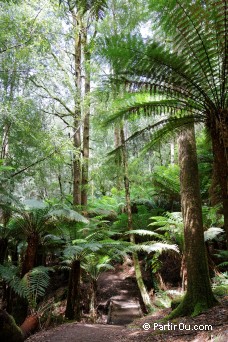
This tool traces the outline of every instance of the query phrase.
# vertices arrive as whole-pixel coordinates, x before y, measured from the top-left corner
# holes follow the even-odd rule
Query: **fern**
[[[224,232],[224,230],[220,228],[216,227],[210,227],[209,229],[204,232],[204,240],[206,241],[211,240],[218,236],[220,234]]]
[[[140,252],[142,251],[147,253],[156,252],[161,252],[166,250],[167,251],[171,250],[179,253],[179,250],[177,245],[170,244],[166,243],[158,242],[150,242],[150,244],[138,244],[131,247],[132,250],[135,251]]]
[[[8,284],[13,291],[21,297],[27,299],[28,302],[31,309],[36,309],[38,299],[44,296],[50,280],[49,272],[54,270],[41,266],[34,268],[29,272],[21,279],[17,274],[19,270],[15,267],[11,266],[6,266],[0,265],[0,275],[4,281]]]

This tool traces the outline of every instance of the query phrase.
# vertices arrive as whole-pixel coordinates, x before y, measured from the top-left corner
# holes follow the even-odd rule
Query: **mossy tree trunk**
[[[66,306],[65,317],[71,320],[75,319],[79,321],[80,319],[80,277],[81,269],[80,260],[74,260],[72,263],[71,269],[69,277],[68,288],[67,302]]]
[[[71,12],[75,34],[74,41],[74,57],[75,79],[75,85],[76,89],[75,100],[75,109],[73,125],[74,129],[73,136],[73,142],[75,149],[73,164],[73,204],[76,206],[81,205],[81,152],[82,144],[81,137],[81,107],[82,85],[81,80],[82,76],[81,72],[82,56],[82,23],[80,14],[75,7],[71,11]]]
[[[202,216],[202,212],[199,183],[197,160],[194,127],[190,127],[185,129],[180,135],[179,140],[179,159],[180,169],[181,191],[181,198],[184,226],[184,236],[185,244],[184,249],[187,272],[187,291],[182,302],[180,304],[167,318],[171,318],[179,316],[190,315],[194,316],[211,307],[217,303],[212,292],[209,276],[208,265],[204,240],[204,236]]]
[[[16,324],[14,318],[5,311],[4,310],[0,310],[0,341],[3,342],[23,342],[24,340],[23,332],[22,331]]]
[[[130,195],[130,187],[128,173],[128,163],[126,150],[125,143],[124,130],[125,129],[121,128],[120,133],[120,137],[122,149],[122,158],[124,173],[124,179],[125,195],[127,211],[128,221],[128,230],[133,230],[133,226],[132,213]],[[147,311],[147,312],[151,312],[153,311],[153,307],[151,303],[150,297],[144,283],[142,275],[141,269],[137,252],[133,252],[133,259],[136,278],[139,290],[144,304]],[[135,236],[132,234],[130,234],[130,241],[135,244]]]

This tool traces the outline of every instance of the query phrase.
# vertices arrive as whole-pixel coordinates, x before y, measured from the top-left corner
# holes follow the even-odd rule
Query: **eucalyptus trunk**
[[[71,12],[72,16],[75,33],[74,44],[74,56],[75,78],[76,93],[75,96],[75,110],[73,126],[74,128],[73,137],[73,141],[75,149],[73,164],[73,204],[77,206],[77,205],[81,205],[81,99],[82,87],[81,80],[82,74],[81,76],[82,53],[82,35],[81,31],[82,25],[80,16],[74,8]]]
[[[128,163],[125,142],[124,132],[123,127],[120,131],[121,142],[122,148],[122,158],[124,173],[124,179],[125,195],[127,211],[128,223],[128,231],[133,230],[132,210],[131,209],[130,191],[130,187],[128,173]],[[150,297],[143,281],[143,279],[139,260],[137,252],[133,252],[133,259],[136,278],[136,279],[141,296],[147,312],[152,312],[153,310],[152,303],[151,305]],[[134,245],[135,243],[135,236],[132,234],[130,234],[130,240]]]
[[[84,206],[88,205],[87,204],[88,193],[89,173],[89,154],[90,132],[90,96],[89,98],[90,92],[90,53],[87,41],[87,32],[85,32],[84,42],[85,76],[85,110],[83,130],[83,152],[82,175],[82,179],[81,200],[81,204]]]
[[[167,317],[172,318],[177,316],[190,315],[194,316],[211,307],[217,303],[212,292],[209,276],[208,265],[204,240],[204,235],[202,215],[202,210],[200,194],[198,170],[195,138],[194,127],[192,126],[181,132],[179,139],[179,158],[180,170],[181,192],[181,199],[184,227],[184,249],[187,273],[187,291],[181,304]]]

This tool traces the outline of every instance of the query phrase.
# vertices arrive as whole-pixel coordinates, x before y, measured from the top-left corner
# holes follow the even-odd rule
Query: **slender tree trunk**
[[[186,262],[187,274],[187,291],[182,303],[167,317],[171,318],[179,316],[188,315],[194,316],[211,307],[217,303],[212,292],[209,276],[208,265],[204,240],[204,234],[202,216],[202,211],[199,184],[198,168],[197,161],[194,127],[190,127],[185,129],[180,135],[179,140],[179,159],[180,169],[181,191],[181,198],[184,226],[184,235],[185,243],[184,250]]]
[[[122,158],[124,173],[124,178],[125,194],[127,210],[128,222],[128,230],[133,230],[132,212],[131,209],[130,192],[130,188],[128,174],[128,166],[127,155],[125,145],[124,131],[122,127],[120,133],[122,149]],[[153,309],[148,292],[143,281],[139,260],[137,252],[133,252],[133,260],[137,283],[147,312],[151,312],[154,310]],[[130,234],[130,241],[135,244],[135,236],[132,234]]]
[[[94,324],[96,321],[97,315],[96,312],[97,299],[96,301],[97,295],[97,281],[96,279],[92,279],[91,284],[91,291],[90,308],[90,316]]]
[[[78,260],[74,260],[71,268],[68,285],[68,291],[66,309],[65,313],[65,317],[71,320],[73,319],[80,320],[80,278],[81,268],[80,261]]]
[[[84,46],[84,50],[85,76],[85,100],[86,102],[84,108],[85,106],[85,111],[83,131],[83,153],[82,176],[82,181],[81,200],[81,204],[84,206],[88,205],[87,204],[88,191],[89,175],[89,149],[90,127],[90,96],[89,98],[90,92],[90,53],[89,48],[87,45],[87,32],[85,32]]]
[[[81,102],[82,88],[81,79],[82,49],[81,24],[81,19],[78,13],[74,12],[77,10],[72,10],[71,14],[72,14],[74,28],[75,30],[75,40],[74,45],[75,51],[74,55],[75,77],[76,94],[75,95],[75,106],[74,129],[73,143],[76,151],[75,152],[73,163],[73,205],[81,205]]]
[[[117,172],[117,177],[116,186],[118,190],[121,190],[122,186],[121,177],[121,171],[120,173],[121,167],[121,158],[118,153],[118,155],[115,157],[115,161]],[[114,138],[115,148],[117,148],[119,147],[121,143],[120,132],[120,128],[117,126],[116,125],[114,132]]]
[[[38,247],[39,241],[39,234],[36,232],[34,232],[30,234],[27,239],[27,248],[25,254],[24,260],[22,266],[22,276],[23,276],[31,270],[35,265]]]

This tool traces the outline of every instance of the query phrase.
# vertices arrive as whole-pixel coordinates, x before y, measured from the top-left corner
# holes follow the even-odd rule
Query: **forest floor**
[[[97,324],[67,323],[46,331],[41,331],[30,337],[25,341],[32,342],[92,342],[106,342],[109,340],[113,342],[150,342],[154,341],[159,342],[163,341],[170,342],[182,342],[186,341],[199,342],[228,342],[228,296],[221,301],[221,304],[194,318],[184,317],[174,321],[170,322],[170,327],[168,328],[167,323],[158,323],[171,311],[168,309],[161,310],[152,315],[149,315],[135,321],[131,324],[127,326],[121,326]],[[145,323],[149,324],[150,328],[146,331],[142,328]],[[163,330],[156,328],[154,324],[163,324]],[[213,330],[207,330],[210,324]],[[178,327],[174,330],[174,324]],[[188,330],[184,329],[185,326]]]
[[[85,321],[81,322],[66,323],[50,329],[41,331],[28,338],[26,341],[31,342],[106,342],[109,340],[113,342],[148,342],[153,341],[182,342],[186,341],[199,342],[209,341],[218,342],[224,342],[228,341],[228,296],[221,298],[219,305],[196,317],[183,317],[164,323],[160,321],[169,313],[171,309],[164,309],[156,311],[154,314],[137,318],[131,323],[127,325],[107,325],[107,315],[100,315],[99,324],[91,324]],[[130,265],[116,267],[115,271],[108,271],[101,275],[98,286],[98,302],[103,308],[111,298],[129,300],[139,300],[139,296],[132,266]]]

